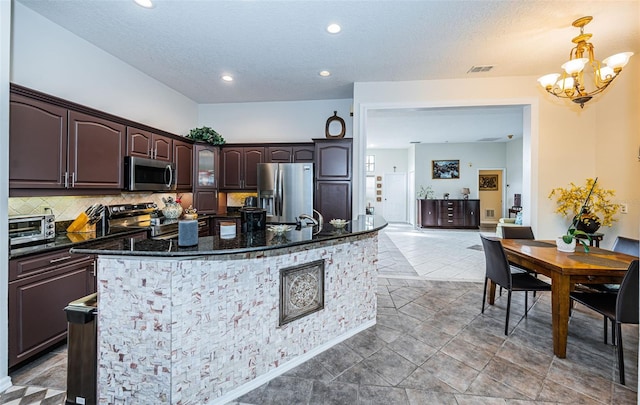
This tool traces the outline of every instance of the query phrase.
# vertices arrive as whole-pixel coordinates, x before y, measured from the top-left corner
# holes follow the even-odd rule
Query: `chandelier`
[[[595,95],[604,91],[619,74],[634,52],[625,52],[612,55],[601,62],[594,58],[594,46],[588,41],[593,35],[589,33],[584,33],[584,27],[592,20],[592,16],[585,16],[574,21],[572,25],[580,29],[580,34],[571,40],[576,46],[570,51],[569,60],[561,66],[564,70],[563,74],[556,73],[548,74],[539,78],[538,82],[548,92],[556,97],[567,98],[583,107]]]

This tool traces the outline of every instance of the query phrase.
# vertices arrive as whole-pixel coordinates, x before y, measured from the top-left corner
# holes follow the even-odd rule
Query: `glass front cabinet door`
[[[196,208],[198,213],[205,214],[217,213],[218,205],[218,171],[219,165],[218,161],[219,153],[219,147],[210,145],[195,144],[194,174],[195,180],[193,202],[194,208]]]

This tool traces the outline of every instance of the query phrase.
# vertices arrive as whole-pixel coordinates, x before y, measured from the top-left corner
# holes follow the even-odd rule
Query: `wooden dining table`
[[[554,354],[560,358],[566,358],[566,353],[569,315],[570,309],[570,293],[576,284],[620,283],[629,265],[636,257],[599,248],[591,247],[589,253],[585,253],[581,245],[577,246],[575,252],[570,253],[558,251],[556,247],[555,241],[511,239],[502,239],[501,242],[510,263],[539,273],[551,279],[551,297],[553,348]],[[495,284],[491,282],[487,296],[488,303],[493,305],[495,297]]]

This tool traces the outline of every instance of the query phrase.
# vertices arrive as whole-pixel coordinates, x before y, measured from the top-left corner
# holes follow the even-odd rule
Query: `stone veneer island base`
[[[259,386],[351,336],[376,324],[377,231],[387,224],[379,219],[376,227],[367,231],[310,240],[261,249],[232,249],[227,253],[215,250],[207,254],[207,238],[201,238],[201,245],[194,252],[168,247],[172,253],[133,249],[130,255],[123,250],[95,251],[88,249],[73,249],[79,252],[98,253],[98,402],[102,404],[183,404],[226,403]],[[281,270],[318,261],[324,262],[323,308],[281,325]],[[306,275],[296,287],[301,297],[313,297],[316,286],[305,285],[315,277]],[[221,242],[215,238],[213,244]]]

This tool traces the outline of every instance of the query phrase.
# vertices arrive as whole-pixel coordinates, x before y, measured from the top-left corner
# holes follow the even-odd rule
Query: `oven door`
[[[171,191],[176,189],[175,164],[151,159],[127,156],[125,159],[125,188],[130,191]]]

